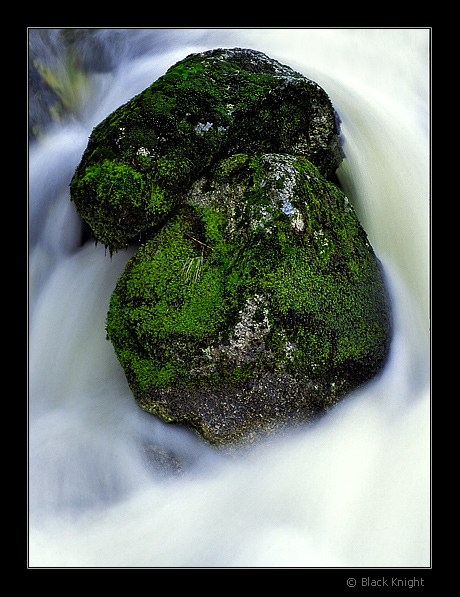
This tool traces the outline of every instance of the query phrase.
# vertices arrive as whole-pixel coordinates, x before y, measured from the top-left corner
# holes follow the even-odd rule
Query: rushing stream
[[[67,81],[72,94],[72,110],[57,123],[50,122],[41,136],[30,143],[29,164],[29,567],[423,567],[430,566],[430,373],[429,286],[429,29],[270,29],[152,30],[103,30],[82,35],[76,47],[89,72],[84,79]],[[351,394],[317,424],[296,430],[241,453],[222,455],[204,444],[191,431],[163,423],[137,407],[104,329],[110,294],[134,249],[112,256],[84,236],[81,221],[69,199],[69,183],[93,127],[116,108],[149,85],[174,63],[192,52],[235,46],[257,49],[305,74],[325,88],[341,118],[345,159],[337,174],[385,268],[393,304],[394,334],[389,361],[379,377]],[[30,58],[51,54],[64,81],[70,68],[58,34],[30,31]]]

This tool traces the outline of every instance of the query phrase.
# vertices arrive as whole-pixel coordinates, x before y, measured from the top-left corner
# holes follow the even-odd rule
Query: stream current
[[[77,86],[68,79],[76,107],[61,121],[49,124],[41,137],[29,143],[29,567],[423,567],[430,566],[430,402],[429,265],[429,29],[139,29],[105,30],[83,33],[77,48],[88,65],[88,76]],[[112,111],[151,84],[174,63],[189,54],[217,47],[246,47],[262,51],[311,78],[326,89],[341,119],[345,159],[337,174],[386,272],[393,305],[394,333],[389,360],[380,376],[350,394],[320,422],[262,443],[259,447],[226,457],[204,444],[190,430],[165,424],[137,407],[105,332],[105,319],[112,290],[134,248],[109,257],[104,247],[82,237],[82,223],[69,199],[69,183],[94,126]],[[29,59],[50,54],[64,79],[70,67],[58,32],[29,30]]]

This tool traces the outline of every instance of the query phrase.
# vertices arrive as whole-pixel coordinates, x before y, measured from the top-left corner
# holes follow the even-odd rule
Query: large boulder
[[[194,427],[209,443],[222,444],[250,438],[294,421],[307,421],[326,411],[349,391],[373,377],[382,367],[388,351],[391,330],[390,314],[382,269],[349,201],[334,183],[334,173],[342,158],[336,114],[326,93],[316,83],[259,52],[244,49],[216,50],[187,57],[135,98],[117,110],[95,128],[71,184],[71,198],[99,241],[103,242],[111,252],[140,241],[139,251],[128,263],[111,298],[106,329],[139,406],[165,420]]]
[[[388,350],[390,334],[390,316],[382,269],[347,197],[305,157],[276,153],[243,154],[223,158],[193,183],[183,197],[182,205],[129,262],[112,296],[107,321],[107,331],[139,406],[167,421],[190,425],[209,441],[220,444],[251,437],[260,432],[293,421],[306,421],[334,405],[344,394],[374,376],[383,365]]]
[[[71,198],[98,240],[104,243],[111,252],[148,237],[166,220],[180,203],[193,182],[209,167],[224,157],[240,153],[283,153],[306,157],[327,177],[333,173],[342,159],[335,113],[327,94],[313,81],[259,52],[245,49],[219,49],[189,56],[172,67],[148,88],[111,114],[93,130],[86,150],[71,182]]]

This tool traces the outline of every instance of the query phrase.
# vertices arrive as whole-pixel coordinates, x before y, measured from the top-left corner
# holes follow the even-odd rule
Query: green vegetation
[[[130,261],[113,294],[107,321],[108,332],[135,395],[146,410],[166,413],[161,389],[175,388],[180,395],[191,394],[197,405],[210,391],[219,392],[226,387],[240,388],[243,394],[248,383],[261,376],[286,374],[306,386],[313,381],[322,386],[321,408],[333,403],[352,387],[372,377],[383,364],[388,348],[389,313],[383,278],[378,262],[356,217],[342,192],[320,174],[317,168],[303,158],[292,159],[295,181],[290,198],[296,212],[288,215],[282,211],[285,186],[293,181],[284,181],[274,155],[249,156],[241,154],[224,159],[197,185],[208,190],[197,195],[192,188],[186,205]],[[204,422],[197,422],[195,413],[184,420],[203,431]],[[250,357],[234,356],[234,346]],[[298,218],[305,224],[300,232],[294,225]],[[306,395],[303,402],[311,409],[311,402]],[[259,221],[259,213],[265,214],[265,220]],[[214,435],[208,428],[208,439]]]
[[[112,252],[140,239],[142,244],[120,278],[111,299],[107,320],[107,332],[139,406],[163,419],[193,426],[210,442],[224,443],[289,420],[306,420],[326,410],[351,389],[376,375],[386,359],[391,329],[389,307],[381,267],[348,200],[330,179],[341,158],[334,112],[326,93],[310,80],[258,52],[246,50],[217,50],[187,57],[139,95],[113,113],[95,128],[71,184],[72,200],[97,237]]]
[[[94,129],[83,157],[71,183],[71,197],[82,216],[92,228],[96,238],[105,244],[111,252],[127,246],[135,239],[164,221],[175,209],[192,182],[207,168],[222,158],[240,152],[281,152],[305,155],[327,176],[335,170],[341,159],[334,111],[325,92],[314,83],[289,68],[258,53],[242,50],[238,52],[216,50],[208,53],[192,55],[172,67],[147,89],[110,115]],[[129,168],[133,179],[137,173],[143,178],[142,198],[126,194],[124,178],[115,172],[118,167],[124,171]],[[94,175],[107,161],[111,163],[112,177],[105,171],[106,184],[94,185]],[[314,137],[314,122],[321,125],[324,139],[320,148],[307,140]],[[117,209],[112,210],[113,202],[106,194],[109,188],[116,197],[123,197],[126,214]]]

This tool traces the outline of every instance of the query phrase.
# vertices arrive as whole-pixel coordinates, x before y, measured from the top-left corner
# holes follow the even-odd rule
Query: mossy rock
[[[306,158],[278,153],[239,154],[222,159],[190,186],[179,209],[152,238],[143,245],[127,265],[112,296],[107,321],[107,331],[139,406],[167,421],[190,425],[211,443],[222,444],[248,438],[291,421],[306,421],[327,410],[349,391],[373,377],[383,365],[388,351],[391,330],[389,307],[382,270],[365,233],[345,195]]]
[[[96,239],[104,243],[111,252],[127,246],[135,240],[146,238],[171,215],[193,183],[208,168],[221,159],[239,153],[286,153],[306,157],[327,177],[332,175],[342,159],[336,115],[327,94],[313,81],[259,52],[245,49],[219,49],[189,56],[172,67],[148,88],[111,114],[93,130],[87,147],[71,183],[71,197],[78,211],[93,231]]]

